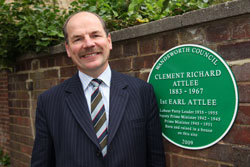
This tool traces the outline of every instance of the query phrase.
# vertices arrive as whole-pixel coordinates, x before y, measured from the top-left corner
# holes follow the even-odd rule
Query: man
[[[108,59],[112,46],[110,34],[107,33],[104,23],[100,17],[95,14],[88,12],[80,12],[71,16],[66,22],[64,28],[64,32],[66,40],[65,45],[67,53],[79,70],[76,75],[40,95],[38,101],[36,117],[36,136],[32,156],[31,167],[46,167],[50,166],[67,167],[164,167],[165,163],[158,109],[155,98],[152,86],[143,81],[111,70],[108,63]]]

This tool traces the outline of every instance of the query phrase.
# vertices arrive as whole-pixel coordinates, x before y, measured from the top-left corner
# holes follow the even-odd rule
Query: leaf
[[[55,30],[53,30],[49,32],[48,35],[51,36],[55,36],[59,33]]]
[[[91,6],[89,9],[90,12],[95,12],[97,10],[96,6]]]
[[[177,15],[189,11],[210,6],[211,5],[221,2],[232,1],[230,0],[97,0],[75,0],[72,2],[67,10],[59,8],[57,4],[48,3],[50,0],[14,0],[9,3],[5,3],[6,0],[0,0],[0,63],[13,60],[23,52],[32,51],[41,51],[49,47],[60,43],[63,39],[63,35],[61,29],[67,17],[71,14],[78,11],[89,11],[98,13],[105,21],[109,30],[116,30],[128,27],[129,26],[140,24],[163,18],[163,17]]]

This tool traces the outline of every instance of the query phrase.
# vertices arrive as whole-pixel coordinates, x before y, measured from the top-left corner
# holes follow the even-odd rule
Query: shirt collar
[[[97,78],[103,81],[103,82],[106,86],[110,87],[111,77],[111,70],[109,64],[108,66],[103,73],[99,76]],[[84,91],[86,90],[89,85],[89,83],[93,80],[91,79],[95,79],[93,77],[89,76],[84,73],[80,71],[79,72],[78,74],[80,79],[83,86]]]

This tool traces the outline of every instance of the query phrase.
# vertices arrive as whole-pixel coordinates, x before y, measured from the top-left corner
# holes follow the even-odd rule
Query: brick
[[[45,79],[45,76],[43,75],[46,75],[42,72],[35,72],[30,74],[30,78],[34,81],[35,80],[40,80]]]
[[[218,164],[214,162],[209,161],[200,159],[191,159],[186,157],[182,157],[177,155],[172,155],[172,162],[173,162],[171,166],[174,167],[179,167],[183,166],[192,167],[204,167],[202,166],[209,167],[218,167]],[[184,164],[186,165],[183,165]]]
[[[47,58],[44,58],[40,59],[40,68],[48,68],[48,59]]]
[[[250,48],[250,41],[246,41],[248,42],[240,42],[232,44],[218,45],[217,50],[220,55],[226,60],[237,60],[249,58]]]
[[[8,95],[7,91],[2,91],[1,89],[0,95],[0,99],[3,100],[7,100],[8,99]]]
[[[11,141],[10,144],[10,148],[16,150],[16,151],[20,151],[20,144],[19,144],[15,142]]]
[[[250,38],[250,24],[249,24],[245,26],[246,32],[246,38]]]
[[[112,51],[111,49],[110,54],[109,58],[110,60],[123,57],[123,46],[119,43],[116,43],[112,44]]]
[[[52,79],[50,80],[45,80],[45,82],[41,83],[42,87],[40,88],[44,89],[48,89],[58,84],[58,80],[56,79]]]
[[[31,64],[32,60],[26,60],[26,70],[32,70]]]
[[[219,161],[228,163],[232,163],[233,149],[231,145],[223,145],[218,143],[208,148],[200,150],[192,150],[182,149],[182,151],[179,151],[179,154],[186,156],[190,156],[198,158],[207,159],[215,161]]]
[[[246,63],[246,64],[235,66],[232,67],[232,70],[235,76],[236,80],[237,81],[239,82],[250,81],[250,63]]]
[[[110,61],[110,64],[111,68],[117,71],[122,72],[127,72],[131,70],[131,59],[121,59],[117,60],[114,60]]]
[[[58,66],[63,66],[63,56],[65,55],[58,54],[60,55],[56,55],[55,58],[55,65]]]
[[[8,95],[9,99],[14,99],[16,97],[16,93],[14,92],[10,92],[9,90]]]
[[[249,38],[250,36],[250,18],[248,17],[243,17],[245,16],[238,18],[232,21],[233,25],[232,31],[233,30],[232,38],[235,39],[240,39]]]
[[[22,126],[26,126],[29,127],[30,125],[30,118],[24,117],[10,117],[10,123]]]
[[[10,108],[9,110],[9,114],[12,116],[18,116],[29,117],[30,113],[29,115],[29,110],[27,109],[14,108]]]
[[[16,83],[10,84],[9,82],[8,86],[8,90],[12,91],[16,89],[15,84]]]
[[[12,156],[13,158],[18,160],[22,162],[30,162],[30,156],[26,154],[18,152],[12,150],[10,154],[11,158]]]
[[[206,31],[206,37],[207,41],[212,42],[222,42],[230,39],[230,22],[226,21],[222,21],[218,22],[213,22],[213,24],[208,25],[208,26],[205,31]]]
[[[136,57],[132,58],[132,69],[135,70],[139,70],[143,68],[144,66],[144,60],[145,56],[141,57]]]
[[[1,127],[0,128],[1,138],[1,142],[0,143],[4,145],[5,144],[6,144],[9,138],[8,132],[6,131],[1,131],[2,127],[3,128],[5,127],[3,126]]]
[[[26,82],[16,82],[16,90],[26,90],[24,91],[28,90],[26,88]]]
[[[183,150],[181,147],[177,147],[177,146],[171,143],[167,140],[164,138],[163,140],[164,148],[164,149],[168,154],[169,152],[174,153],[180,154],[184,151]]]
[[[40,80],[35,80],[33,83],[33,89],[36,90],[41,88],[41,84],[40,86],[41,82],[43,82],[43,79],[42,81]]]
[[[9,100],[8,104],[9,102],[9,107],[16,107],[17,106],[16,101],[16,100],[9,99]]]
[[[145,56],[141,57],[136,57],[132,59],[132,69],[135,70],[139,70],[143,68],[151,68],[153,65],[154,61],[154,57],[152,56]]]
[[[250,125],[250,105],[240,105],[238,111],[237,117],[235,121],[236,124],[246,125]]]
[[[244,148],[240,147],[233,147],[233,150],[231,160],[235,167],[249,167],[250,161],[249,154],[250,156],[250,151],[249,147]]]
[[[44,71],[44,75],[45,79],[53,79],[58,78],[58,70],[56,69],[51,69],[53,70],[48,70]]]
[[[15,70],[16,72],[23,71],[27,70],[26,63],[27,62],[17,62],[19,63],[15,65]]]
[[[7,77],[8,75],[9,72],[10,74],[10,70],[6,68],[2,68],[1,70],[0,68],[0,78],[3,77]]]
[[[29,101],[25,100],[21,100],[20,102],[21,104],[21,108],[28,108],[29,106]]]
[[[239,24],[241,25],[234,25],[233,27],[233,31],[232,38],[235,39],[243,39],[247,36],[246,33],[246,29],[247,25],[243,25]]]
[[[10,108],[9,110],[9,114],[12,115],[20,115],[17,113],[19,113],[17,109],[14,109]]]
[[[13,158],[11,158],[11,166],[14,167],[29,167],[30,165],[29,164],[25,164],[22,162],[19,161],[21,160],[17,160]]]
[[[33,146],[34,139],[30,137],[24,136],[23,135],[11,134],[10,137],[12,141],[18,142],[26,145]]]
[[[19,99],[29,99],[29,95],[28,92],[21,91],[17,91],[16,94],[16,98]]]
[[[171,31],[166,33],[160,34],[159,35],[158,40],[159,50],[162,51],[166,51],[173,47],[177,46],[178,44],[177,31]]]
[[[70,59],[67,55],[63,55],[63,65],[66,66],[70,65],[74,65],[72,59],[71,61],[71,57]]]
[[[77,69],[76,66],[70,66],[66,67],[61,67],[60,72],[60,77],[71,77],[77,73]]]
[[[13,84],[15,82],[14,79],[15,75],[13,74],[9,74],[8,77],[8,84]]]
[[[9,107],[19,107],[17,103],[17,100],[9,100],[8,105],[9,103]]]
[[[171,163],[171,158],[169,154],[167,153],[165,153],[165,157],[166,163],[165,161],[166,167],[171,167],[170,161]]]
[[[52,88],[50,87],[54,86],[58,84],[58,79],[48,79],[44,80],[39,80],[34,82],[34,90],[47,89]]]
[[[10,134],[13,133],[21,135],[30,136],[32,136],[31,128],[29,127],[21,127],[16,125],[12,125],[11,123],[10,128]]]
[[[225,137],[223,140],[224,142],[232,144],[247,145],[249,145],[250,143],[250,127],[242,126],[241,126],[234,124],[232,128],[229,132]]]
[[[198,44],[202,45],[205,38],[205,36],[203,32],[203,27],[197,26],[193,26],[195,27],[188,28],[184,28],[178,31],[178,37],[173,36],[172,38],[168,39],[169,40],[173,40],[174,43],[175,41],[175,45],[173,46],[177,46],[178,44],[177,42],[179,41],[179,44],[188,44],[186,43],[190,44],[188,43],[194,44]],[[177,39],[172,39],[175,38]],[[178,41],[177,40],[178,38]]]
[[[233,167],[233,165],[231,165],[221,164],[220,167]]]
[[[40,61],[37,59],[33,60],[32,59],[31,66],[32,70],[36,70],[40,68]]]
[[[22,145],[20,146],[20,150],[23,154],[24,153],[31,155],[32,153],[32,147],[31,146]]]
[[[156,53],[157,45],[157,40],[155,38],[151,37],[144,37],[145,38],[141,38],[139,41],[139,43],[140,55],[142,55]]]
[[[50,57],[49,59],[48,57],[48,67],[54,67],[55,65],[55,58],[54,57]]]
[[[138,55],[138,47],[137,40],[133,40],[133,39],[131,40],[125,41],[123,47],[123,53],[124,57],[127,57],[134,56]]]
[[[250,93],[250,85],[238,84],[239,99],[239,102],[242,103],[249,103],[250,101],[250,95],[249,97]]]
[[[14,78],[14,82],[25,82],[28,78],[28,74],[16,74]]]
[[[7,82],[6,81],[4,82],[0,82],[0,89],[3,90],[7,88]]]

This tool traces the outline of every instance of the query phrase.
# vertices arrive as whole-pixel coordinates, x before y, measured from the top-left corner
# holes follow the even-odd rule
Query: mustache
[[[101,51],[102,50],[93,48],[90,48],[86,49],[84,51],[80,51],[79,54],[81,56],[82,56],[94,53],[101,52]]]

